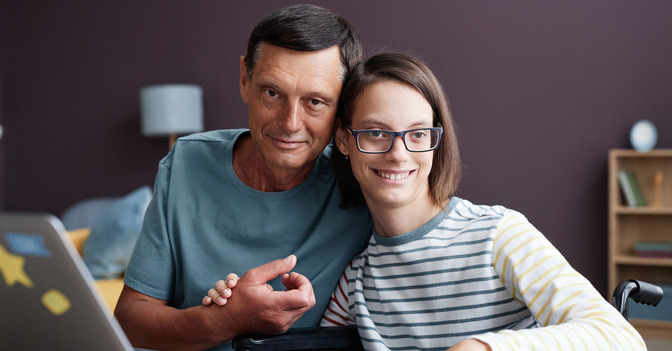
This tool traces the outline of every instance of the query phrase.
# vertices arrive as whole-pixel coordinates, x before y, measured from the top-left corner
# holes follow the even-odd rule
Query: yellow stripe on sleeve
[[[531,266],[526,270],[519,275],[516,280],[516,285],[519,285],[521,279],[539,266],[548,260],[552,258],[552,256],[547,256],[542,259],[538,261]]]
[[[543,293],[546,289],[555,279],[568,277],[572,277],[578,275],[578,273],[571,272],[573,273],[565,273],[559,274],[555,276],[550,280],[544,284],[535,296],[530,302],[528,306],[533,306],[537,299],[539,299],[543,294]],[[560,268],[552,267],[554,268],[549,268],[549,271],[553,270],[554,271]],[[543,312],[543,307],[542,310]]]
[[[524,295],[526,294],[529,289],[541,280],[546,276],[552,272],[558,269],[567,264],[566,262],[563,262],[559,264],[548,269],[533,281],[524,289],[520,292]]]
[[[503,333],[501,334],[505,334],[510,338],[508,338],[504,341],[509,345],[509,349],[514,350],[521,349],[521,346],[518,341],[516,337],[516,333],[514,331],[510,330],[505,330],[501,332]],[[514,345],[510,344],[512,340],[516,344]]]
[[[526,224],[521,221],[516,221],[512,224],[506,227],[502,227],[509,222],[521,219],[511,216],[507,217],[504,217],[504,220],[497,227],[493,242],[493,246],[496,246],[501,236],[518,226]],[[496,257],[499,258],[499,252]],[[504,246],[506,245],[501,245]]]
[[[505,242],[501,245],[495,257],[495,259],[493,263],[496,269],[499,261],[499,257],[506,246],[520,236],[525,234],[526,233],[532,231],[530,230],[526,231],[520,232],[511,237]],[[506,270],[507,260],[509,257],[508,255],[503,262],[503,266],[501,270],[504,278],[504,277]],[[495,240],[503,234],[503,232],[497,232],[495,235]],[[493,242],[493,248],[495,245],[494,240]]]
[[[556,310],[560,309],[562,305],[564,305],[567,301],[572,299],[581,294],[585,292],[582,290],[580,290],[573,293],[573,294],[566,298],[562,301],[552,306],[544,324],[544,325],[548,325],[551,317]],[[571,287],[580,286],[584,285],[584,283],[579,283],[575,284],[571,284],[557,289],[556,291],[558,291],[566,289]]]
[[[548,345],[545,341],[542,335],[538,334],[536,334],[539,340],[540,340],[544,347],[544,350],[550,350],[549,346]]]
[[[604,318],[603,316],[599,316],[594,319],[596,319],[600,321],[613,327],[621,327],[622,325],[614,323],[612,318]],[[637,337],[635,333],[633,333],[634,329],[631,325],[628,324],[626,329],[628,330],[629,334],[631,334],[638,342],[641,347],[646,348],[646,346],[641,338],[642,337]],[[630,349],[636,349],[636,347],[630,343]],[[596,328],[596,329],[600,330],[604,329],[602,328]],[[605,329],[609,329],[610,328],[603,328]],[[625,338],[628,339],[629,341],[629,338]],[[623,328],[618,328],[621,329]]]
[[[555,330],[549,327],[549,328],[546,329],[546,334],[551,336],[551,337],[554,341],[557,347],[556,350],[561,350],[562,348],[560,343],[554,333]]]
[[[543,250],[549,249],[553,250],[554,248],[553,247],[549,245],[544,245],[546,246],[541,246],[527,253],[526,255],[519,259],[517,263],[512,266],[513,271],[514,270],[531,256]],[[531,242],[535,240],[540,240],[543,238],[539,237],[534,237],[521,244],[516,250],[526,246],[527,245]]]
[[[586,350],[590,350],[584,339],[581,334],[582,334],[580,330],[578,331],[576,330],[577,326],[575,325],[567,325],[567,328],[576,334],[577,334],[577,339],[581,340],[582,343],[584,348],[582,349]]]

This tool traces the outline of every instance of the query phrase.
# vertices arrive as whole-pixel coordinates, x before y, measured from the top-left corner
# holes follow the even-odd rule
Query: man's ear
[[[241,97],[244,103],[249,103],[249,99],[248,92],[250,83],[246,65],[245,64],[245,56],[240,56],[240,76],[239,81]]]
[[[347,138],[349,133],[343,128],[342,129],[342,125],[338,120],[336,123],[334,140],[335,144],[343,155],[348,156],[347,143]]]

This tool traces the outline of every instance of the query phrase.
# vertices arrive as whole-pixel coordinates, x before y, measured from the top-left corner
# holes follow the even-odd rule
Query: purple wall
[[[6,0],[0,0],[0,126],[4,126],[4,102],[3,104],[5,82],[4,77],[5,58],[6,40],[5,38],[6,26],[4,25],[7,21]],[[5,161],[5,149],[3,140],[0,136],[0,211],[5,209],[6,198]]]
[[[368,52],[398,50],[422,56],[436,72],[452,102],[467,171],[458,195],[479,203],[500,204],[522,211],[599,290],[606,291],[607,188],[607,150],[628,147],[629,126],[642,117],[650,119],[659,127],[659,148],[672,148],[672,20],[672,1],[638,2],[619,0],[577,1],[425,1],[378,0],[357,2],[315,1],[345,16],[357,27]],[[205,128],[209,129],[247,127],[246,107],[240,100],[238,88],[239,56],[243,54],[249,32],[262,14],[291,2],[162,1],[108,2],[63,1],[34,3],[16,0],[4,0],[8,19],[2,22],[2,51],[0,115],[6,130],[1,142],[0,173],[0,205],[10,210],[62,212],[69,204],[93,196],[121,195],[144,184],[152,184],[158,162],[167,150],[167,140],[142,137],[139,131],[138,91],[141,86],[162,83],[191,83],[203,86],[205,102]]]

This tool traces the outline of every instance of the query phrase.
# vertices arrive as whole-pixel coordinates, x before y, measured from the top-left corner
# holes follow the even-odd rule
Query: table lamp
[[[143,136],[169,136],[169,147],[172,148],[176,140],[178,134],[183,135],[203,131],[203,123],[202,90],[200,86],[187,84],[164,84],[144,87],[140,89],[141,111],[141,127]]]

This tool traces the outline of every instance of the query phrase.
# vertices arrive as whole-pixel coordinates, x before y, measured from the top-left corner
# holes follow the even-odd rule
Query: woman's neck
[[[398,236],[412,231],[422,226],[436,216],[444,207],[437,205],[429,198],[428,201],[424,201],[420,204],[415,203],[411,205],[391,208],[375,207],[369,206],[373,221],[375,230],[378,235],[389,237]]]

